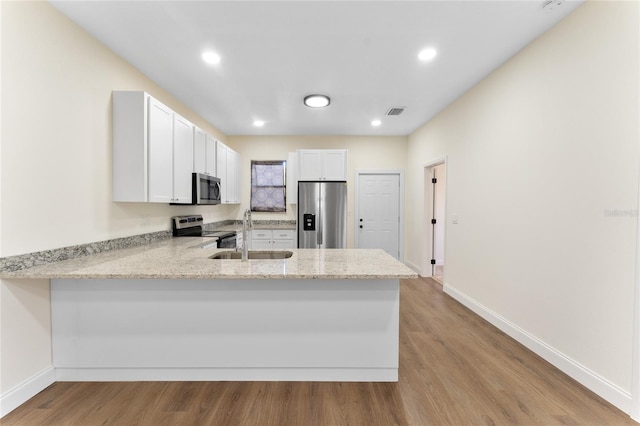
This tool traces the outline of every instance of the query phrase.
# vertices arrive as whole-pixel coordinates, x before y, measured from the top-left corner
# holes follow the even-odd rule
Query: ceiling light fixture
[[[220,56],[216,53],[211,51],[207,51],[202,54],[202,59],[207,63],[213,65],[219,64],[221,59]]]
[[[253,123],[254,126],[259,127],[263,127],[265,125],[265,121],[259,120],[255,120]]]
[[[373,120],[371,123],[372,126],[377,127],[381,125],[381,120],[375,119],[377,120]]]
[[[307,107],[314,108],[322,108],[327,107],[330,103],[330,99],[328,96],[319,94],[313,94],[305,97],[304,99],[304,103]]]
[[[426,62],[431,60],[434,59],[437,54],[437,51],[433,48],[426,48],[419,53],[418,57],[422,62]]]

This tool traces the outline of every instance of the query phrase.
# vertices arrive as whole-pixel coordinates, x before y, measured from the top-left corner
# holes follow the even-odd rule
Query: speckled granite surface
[[[80,245],[42,251],[20,255],[0,258],[0,272],[11,272],[33,267],[96,254],[131,247],[135,247],[147,245],[153,242],[172,238],[172,233],[169,231],[158,232],[145,234]]]
[[[212,239],[202,238],[174,238],[137,247],[110,251],[12,272],[8,271],[0,272],[0,278],[20,278],[43,279],[63,278],[72,279],[153,279],[214,279],[218,278],[233,279],[400,279],[417,277],[415,272],[382,250],[346,249],[294,249],[292,258],[281,260],[251,260],[245,263],[238,260],[213,260],[208,257],[221,250],[216,248],[197,248]]]
[[[120,238],[74,246],[48,250],[20,255],[0,258],[0,272],[11,272],[57,262],[120,249],[145,245],[172,237],[172,231],[161,231],[152,233]],[[296,221],[266,220],[254,221],[254,229],[296,229]],[[205,224],[204,229],[210,231],[242,231],[242,221],[228,220],[219,222]]]

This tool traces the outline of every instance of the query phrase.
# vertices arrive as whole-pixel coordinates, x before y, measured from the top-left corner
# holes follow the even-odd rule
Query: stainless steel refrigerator
[[[347,198],[347,185],[345,181],[335,182],[316,181],[310,182],[305,181],[298,184],[298,248],[346,248]]]

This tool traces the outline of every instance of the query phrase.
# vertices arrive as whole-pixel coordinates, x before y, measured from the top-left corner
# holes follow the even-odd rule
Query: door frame
[[[358,221],[359,215],[359,179],[361,175],[398,175],[400,184],[399,191],[399,234],[398,238],[399,254],[399,260],[404,262],[404,225],[405,215],[404,210],[405,198],[404,194],[405,190],[404,171],[395,169],[388,170],[372,169],[361,169],[355,171],[354,215],[353,221],[354,225],[354,240],[356,249],[359,245]]]
[[[445,181],[448,182],[448,171],[447,156],[443,156],[423,164],[423,203],[422,226],[420,249],[421,256],[420,269],[419,275],[423,277],[432,277],[432,266],[429,261],[434,256],[432,244],[433,237],[433,233],[431,221],[431,214],[427,213],[433,211],[433,186],[430,182],[432,177],[432,171],[434,167],[445,164]],[[448,185],[445,185],[445,217],[444,228],[445,238],[444,240],[445,266],[447,261],[446,254],[447,217],[448,205],[448,193],[447,189]],[[443,283],[446,283],[446,265],[443,272]],[[425,184],[429,181],[429,185]]]

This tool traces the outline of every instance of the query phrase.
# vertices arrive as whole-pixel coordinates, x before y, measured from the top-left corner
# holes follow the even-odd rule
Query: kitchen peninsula
[[[214,248],[199,248],[208,240],[199,238],[174,238],[139,247],[112,251],[17,271],[0,273],[1,278],[51,279],[53,358],[57,381],[179,380],[234,380],[397,381],[398,362],[399,280],[416,277],[414,272],[382,250],[336,249],[324,250],[294,249],[291,258],[276,260],[217,260],[208,258],[221,250]]]

